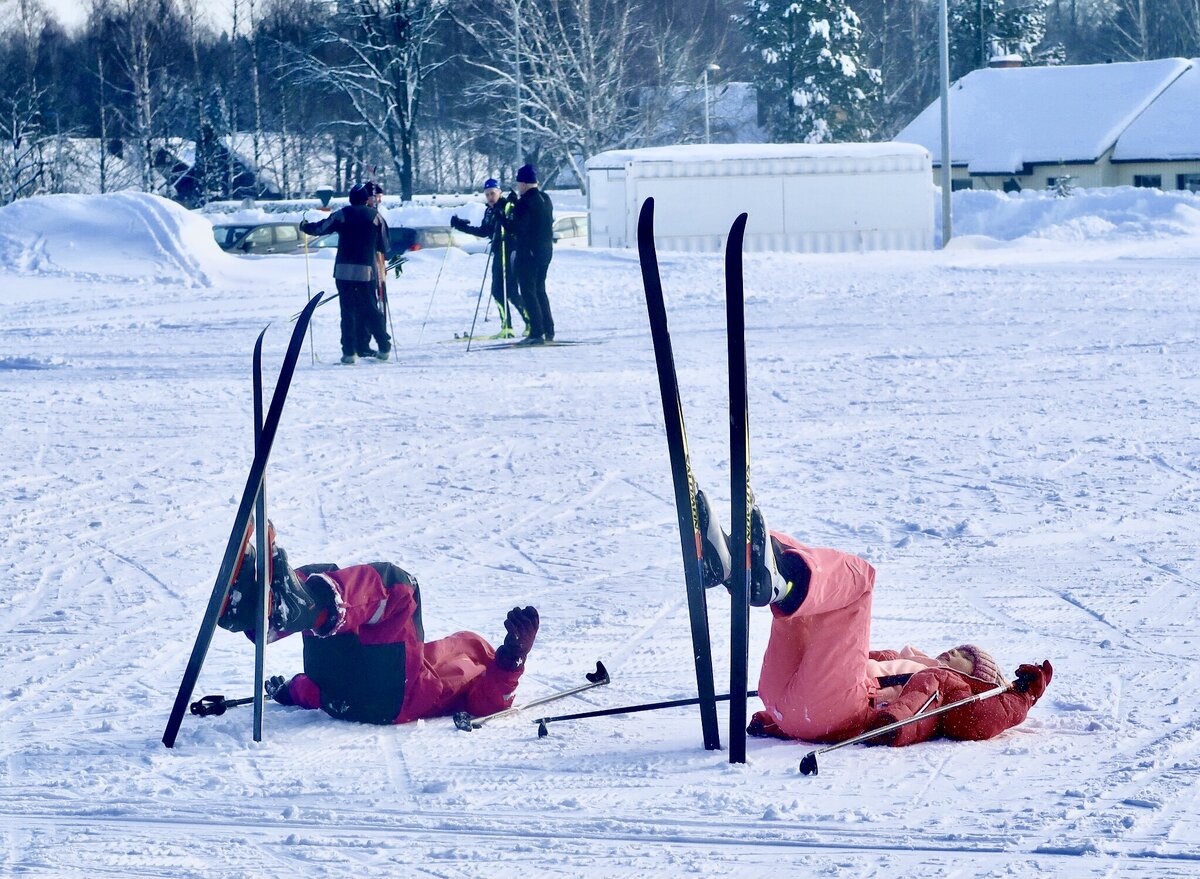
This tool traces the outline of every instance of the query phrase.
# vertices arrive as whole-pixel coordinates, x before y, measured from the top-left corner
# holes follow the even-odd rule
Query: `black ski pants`
[[[338,291],[341,316],[341,346],[343,355],[365,355],[369,349],[371,336],[373,336],[381,352],[391,351],[391,340],[387,333],[384,316],[377,305],[377,285],[375,281],[362,282],[337,279],[335,283]]]
[[[546,290],[546,279],[552,255],[541,256],[537,254],[521,253],[518,258],[516,267],[522,302],[529,316],[531,338],[540,336],[550,340],[554,338],[555,328]]]
[[[510,251],[507,256],[497,253],[493,255],[491,265],[491,294],[499,307],[503,316],[503,326],[512,328],[511,312],[514,308],[525,320],[527,313],[520,292],[512,255]],[[504,301],[507,287],[507,306]],[[507,307],[509,312],[503,311]]]

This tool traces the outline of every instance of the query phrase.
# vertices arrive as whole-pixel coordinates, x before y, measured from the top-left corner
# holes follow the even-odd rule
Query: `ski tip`
[[[646,228],[652,229],[653,225],[654,207],[654,197],[647,197],[642,204],[639,215],[639,231]]]
[[[454,714],[453,719],[456,728],[463,731],[470,731],[475,728],[472,722],[472,718],[468,712],[461,711]]]

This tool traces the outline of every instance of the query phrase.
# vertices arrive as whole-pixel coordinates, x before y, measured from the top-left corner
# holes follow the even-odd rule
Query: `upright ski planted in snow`
[[[266,484],[265,477],[260,481],[255,506],[254,520],[258,525],[256,539],[256,556],[258,591],[258,618],[255,630],[255,684],[253,708],[253,739],[257,742],[262,741],[262,729],[264,710],[265,657],[267,627],[269,586],[271,578],[271,559],[269,555],[269,529],[267,525],[266,498]],[[263,391],[261,345],[261,333],[255,348],[253,362],[253,411],[255,456],[262,450],[263,413],[264,402]]]
[[[641,209],[638,226],[638,250],[653,341],[676,500],[681,550],[683,556],[698,696],[704,745],[709,750],[718,749],[720,745],[707,606],[702,575],[702,543],[696,504],[696,484],[689,460],[685,428],[653,236],[653,198],[647,198]]]
[[[323,291],[312,298],[298,317],[282,364],[269,409],[263,422],[260,437],[213,589],[162,739],[167,748],[173,747],[184,715],[196,683],[230,587],[232,575],[249,527],[251,516],[261,488],[267,462],[280,420],[283,407],[303,344],[304,336],[313,313],[322,300]],[[261,333],[256,346],[261,344]]]
[[[731,493],[732,504],[730,544],[734,561],[731,579],[731,638],[729,740],[729,763],[744,763],[746,759],[746,732],[749,638],[749,607],[751,571],[749,459],[749,443],[742,251],[747,214],[742,212],[735,221],[727,238],[725,264],[730,423]]]

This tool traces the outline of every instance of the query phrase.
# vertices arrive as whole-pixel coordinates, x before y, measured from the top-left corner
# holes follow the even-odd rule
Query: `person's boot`
[[[341,358],[341,363],[345,365],[352,365],[356,363],[357,357],[355,354],[344,354]]]
[[[515,671],[523,667],[535,640],[539,626],[539,617],[536,608],[530,606],[523,608],[513,608],[508,614],[504,624],[507,632],[504,642],[496,651],[495,658],[497,666],[508,671]]]
[[[300,632],[313,628],[318,625],[322,611],[327,609],[322,602],[318,602],[312,593],[300,579],[293,568],[289,565],[286,553],[281,547],[276,547],[272,556],[272,581],[268,596],[269,602],[268,624],[271,629],[282,634]]]
[[[258,587],[256,550],[250,545],[243,553],[240,559],[230,588],[218,620],[219,626],[233,632],[245,632],[254,628],[255,623]]]
[[[765,517],[760,508],[755,503],[751,509],[750,524],[751,564],[750,605],[761,607],[781,600],[789,593],[790,585],[778,570],[774,545],[769,533]]]
[[[721,527],[718,519],[705,493],[701,490],[696,491],[696,503],[699,528],[702,540],[702,553],[703,587],[707,589],[722,585],[729,585],[732,569],[732,562],[728,536]]]

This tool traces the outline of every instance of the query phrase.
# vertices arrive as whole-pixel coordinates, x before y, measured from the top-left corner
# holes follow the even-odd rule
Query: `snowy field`
[[[874,645],[939,650],[969,640],[990,648],[1005,669],[1049,658],[1057,673],[1026,723],[989,742],[843,749],[821,757],[819,777],[799,775],[806,744],[750,739],[746,766],[704,749],[694,708],[559,724],[542,740],[525,716],[462,733],[447,719],[381,729],[269,704],[265,743],[253,744],[248,707],[214,718],[187,717],[174,751],[159,741],[210,591],[251,456],[250,350],[266,323],[268,376],[273,376],[307,286],[304,257],[228,257],[213,246],[204,220],[149,196],[48,197],[0,209],[0,479],[0,875],[48,877],[670,877],[1200,877],[1200,568],[1196,547],[1200,465],[1200,198],[1127,191],[1062,200],[958,194],[960,240],[941,253],[746,256],[753,482],[773,527],[866,556],[878,567]],[[294,562],[394,560],[420,576],[430,638],[469,628],[498,640],[507,609],[536,603],[543,625],[517,701],[576,684],[602,658],[613,684],[551,706],[556,713],[694,695],[686,607],[662,419],[636,254],[582,249],[558,252],[548,278],[559,336],[600,342],[568,348],[466,352],[452,337],[470,327],[485,257],[423,250],[391,284],[398,355],[393,362],[337,366],[337,305],[321,309],[291,392],[267,479],[271,515]],[[661,256],[694,465],[702,485],[728,506],[724,314],[720,256]],[[253,651],[245,638],[218,631],[195,694],[250,695]],[[728,679],[728,598],[709,594],[720,689]],[[268,675],[299,671],[299,638],[271,646]],[[328,255],[311,263],[312,290],[332,289]],[[752,664],[765,647],[769,615],[754,613]]]

